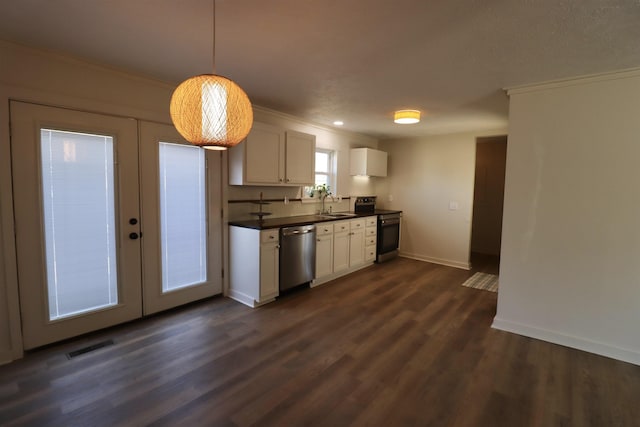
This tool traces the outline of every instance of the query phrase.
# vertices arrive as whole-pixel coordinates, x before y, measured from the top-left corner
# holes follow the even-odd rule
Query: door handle
[[[132,240],[135,240],[139,238],[140,237],[137,232],[133,232],[129,234],[129,238]]]

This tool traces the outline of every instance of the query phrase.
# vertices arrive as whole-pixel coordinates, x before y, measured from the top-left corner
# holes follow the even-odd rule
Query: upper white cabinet
[[[295,131],[286,130],[277,126],[254,122],[251,132],[244,141],[229,150],[229,185],[288,185],[292,186],[313,185],[315,178],[315,136]]]
[[[284,178],[287,185],[313,185],[315,182],[315,136],[295,131],[285,131],[286,151],[285,149],[286,157]]]
[[[350,175],[387,177],[387,153],[385,152],[368,148],[358,148],[350,150]]]

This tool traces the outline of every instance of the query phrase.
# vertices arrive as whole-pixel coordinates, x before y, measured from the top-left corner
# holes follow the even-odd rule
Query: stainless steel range
[[[401,211],[391,210],[380,210],[375,208],[376,200],[376,196],[366,196],[362,197],[357,197],[354,206],[354,213],[370,213],[378,216],[377,227],[377,251],[376,262],[378,263],[386,261],[396,257],[398,253],[400,234]]]

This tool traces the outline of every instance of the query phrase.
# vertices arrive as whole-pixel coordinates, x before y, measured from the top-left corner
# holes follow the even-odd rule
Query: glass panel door
[[[11,101],[11,147],[16,227],[16,248],[24,349],[29,349],[130,320],[141,316],[141,251],[140,240],[137,124],[135,120]]]
[[[41,129],[40,136],[41,177],[44,224],[49,321],[111,306],[118,304],[114,187],[114,138],[109,136],[45,129]]]
[[[172,126],[142,121],[140,126],[141,180],[141,201],[145,219],[143,231],[144,277],[144,314],[149,314],[217,294],[222,292],[222,264],[221,207],[221,153],[189,145]]]

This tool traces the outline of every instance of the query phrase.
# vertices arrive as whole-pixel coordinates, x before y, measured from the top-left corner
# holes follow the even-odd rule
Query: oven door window
[[[382,254],[396,250],[398,248],[399,240],[399,229],[400,225],[396,223],[397,224],[381,225],[380,229],[378,247],[378,252]]]

